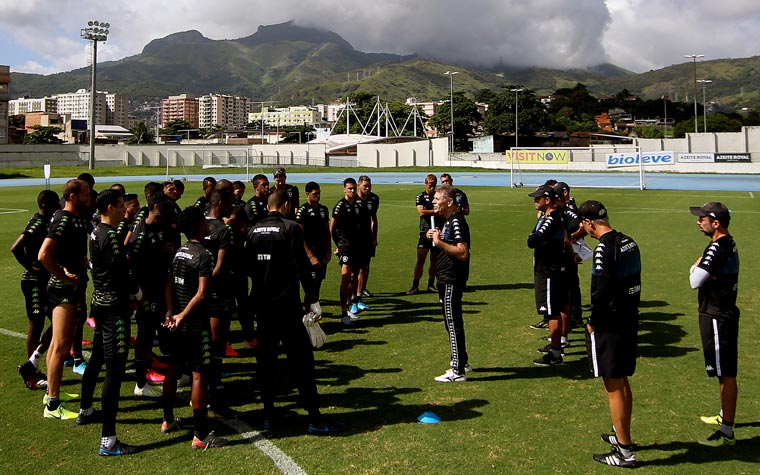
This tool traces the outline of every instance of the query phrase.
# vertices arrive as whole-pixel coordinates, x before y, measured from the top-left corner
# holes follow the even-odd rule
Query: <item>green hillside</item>
[[[301,27],[288,23],[261,27],[253,35],[235,40],[212,40],[193,30],[174,34],[150,42],[141,53],[118,61],[99,63],[98,89],[130,95],[133,110],[167,95],[220,93],[249,96],[257,100],[277,100],[282,105],[332,101],[352,91],[376,94],[387,100],[403,100],[412,95],[425,102],[449,97],[450,79],[442,74],[446,70],[460,71],[454,80],[456,90],[472,94],[483,88],[495,90],[506,84],[522,84],[543,95],[583,82],[595,96],[613,95],[625,89],[644,99],[656,99],[666,94],[674,101],[692,97],[693,66],[688,62],[637,75],[607,63],[587,70],[562,71],[542,68],[485,70],[441,63],[417,57],[359,52],[334,32]],[[742,59],[723,59],[698,62],[698,77],[714,80],[707,87],[707,99],[725,110],[760,107],[760,56]],[[12,72],[11,97],[29,96],[36,97],[90,87],[89,68],[45,76]]]

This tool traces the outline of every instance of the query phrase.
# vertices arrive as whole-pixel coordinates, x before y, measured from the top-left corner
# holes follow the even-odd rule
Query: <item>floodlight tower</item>
[[[89,126],[90,132],[90,152],[88,164],[88,168],[92,171],[95,167],[95,118],[96,96],[96,74],[97,52],[97,44],[99,41],[106,42],[110,25],[108,22],[97,21],[88,21],[86,28],[81,29],[80,34],[81,38],[91,41],[92,49],[90,108],[90,122]]]
[[[509,91],[515,93],[515,150],[518,146],[518,128],[519,124],[518,119],[518,98],[519,92],[521,92],[525,89],[521,88],[514,88]]]
[[[451,136],[450,141],[450,153],[453,153],[454,149],[454,112],[453,89],[453,75],[460,73],[456,71],[446,71],[443,75],[448,75],[450,78],[450,132]]]
[[[707,131],[707,117],[706,100],[706,96],[705,85],[713,82],[712,80],[708,79],[701,79],[696,82],[698,82],[702,84],[703,94],[703,111],[704,123],[703,121],[704,129],[705,134]]]
[[[698,122],[697,99],[697,85],[696,64],[696,60],[705,56],[701,54],[690,54],[688,55],[684,55],[684,58],[689,58],[693,60],[693,86],[694,108],[694,113],[695,111],[694,119],[695,133],[698,133]]]

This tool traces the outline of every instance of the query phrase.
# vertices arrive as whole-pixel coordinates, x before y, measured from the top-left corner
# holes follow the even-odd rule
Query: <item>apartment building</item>
[[[34,98],[22,97],[21,98],[10,100],[9,105],[8,115],[22,115],[33,112],[56,113],[57,111],[57,100],[53,97]]]
[[[128,113],[129,111],[129,103],[128,96],[121,94],[112,94],[105,92],[106,104],[106,125],[114,125],[122,127],[127,127],[129,123]]]
[[[85,89],[80,89],[75,92],[54,95],[57,101],[57,108],[56,112],[61,115],[69,114],[72,120],[83,120],[89,123],[90,117],[90,92]],[[95,96],[95,124],[104,124],[106,119],[106,94],[102,92],[97,92]]]
[[[405,105],[416,105],[419,112],[428,118],[432,117],[436,113],[438,108],[444,101],[428,102],[422,102],[418,101],[415,97],[406,98]]]
[[[264,125],[275,127],[275,126],[284,127],[294,126],[313,125],[322,122],[322,115],[316,107],[300,106],[293,106],[285,108],[270,108],[264,107],[261,112],[253,112],[249,114],[249,122],[259,121],[263,119]]]
[[[124,127],[128,125],[128,96],[121,94],[113,94],[101,91],[97,91],[95,95],[95,123],[102,125],[116,125]],[[90,116],[90,92],[85,89],[80,89],[73,93],[58,94],[53,96],[57,101],[57,105],[56,112],[62,115],[66,114],[71,116],[71,120],[84,120],[89,122]]]
[[[10,67],[5,65],[0,65],[0,144],[8,144],[8,111],[10,95],[9,96],[10,74]]]
[[[226,129],[242,129],[247,125],[252,106],[252,99],[248,97],[244,97],[216,94],[208,94],[198,98],[198,126],[201,128],[210,128],[214,126],[220,126]]]
[[[176,96],[170,96],[161,100],[161,127],[166,127],[166,124],[178,120],[187,120],[192,124],[192,128],[199,128],[199,101],[193,94],[181,94]]]

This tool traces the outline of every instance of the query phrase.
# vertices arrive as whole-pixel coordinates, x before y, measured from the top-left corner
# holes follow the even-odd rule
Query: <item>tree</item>
[[[186,136],[188,129],[191,137],[199,137],[199,131],[191,130],[192,129],[194,129],[192,122],[186,119],[178,119],[173,121],[168,122],[164,128],[160,129],[160,133],[163,135]]]
[[[556,90],[553,95],[554,99],[550,106],[550,112],[555,112],[565,107],[571,108],[573,112],[572,119],[579,120],[582,114],[587,113],[593,114],[599,112],[599,105],[598,100],[589,93],[586,86],[581,83],[577,83],[574,88],[563,88]]]
[[[741,130],[742,122],[740,118],[734,117],[721,113],[707,115],[707,128],[708,132],[737,132]]]
[[[728,116],[722,113],[707,115],[707,126],[708,132],[736,132],[741,130],[742,122],[739,118]],[[681,138],[685,137],[687,133],[694,133],[694,122],[693,117],[692,118],[679,122],[675,126],[673,132],[673,137],[677,138]],[[700,116],[698,123],[698,131],[703,131],[703,120]]]
[[[64,142],[62,140],[56,136],[62,132],[61,127],[53,127],[47,126],[35,125],[31,127],[33,131],[25,135],[23,141],[24,144],[59,144]]]
[[[129,143],[134,144],[139,144],[154,143],[154,139],[152,131],[146,124],[146,123],[142,121],[134,125],[129,131],[134,135],[129,141]]]
[[[25,129],[25,115],[20,114],[18,115],[10,115],[8,118],[8,129]]]
[[[545,107],[536,97],[533,90],[513,85],[505,85],[502,92],[493,96],[489,104],[489,108],[485,118],[484,129],[486,133],[496,135],[508,133],[514,134],[516,125],[515,116],[515,104],[517,99],[517,124],[520,134],[531,136],[537,132],[545,129],[547,122],[547,113]],[[512,91],[512,89],[523,89],[520,91]]]
[[[477,125],[483,119],[475,103],[461,92],[454,93],[454,151],[468,151],[470,148],[467,138],[475,133]],[[439,135],[444,135],[445,131],[450,131],[451,113],[450,103],[446,102],[440,106],[436,112],[429,120],[429,125],[435,128],[439,131]]]
[[[304,143],[308,141],[310,135],[314,133],[314,127],[307,125],[302,125],[300,126],[293,126],[282,128],[281,131],[282,139],[279,140],[279,143]]]
[[[474,100],[476,102],[485,103],[490,104],[494,99],[497,95],[495,92],[488,88],[484,88],[475,93]]]
[[[743,125],[748,126],[760,126],[760,110],[756,109],[751,109],[753,110],[749,110],[743,120]]]
[[[653,139],[657,139],[664,138],[664,130],[658,127],[649,125],[651,126],[644,126],[639,129],[639,134],[641,138]]]

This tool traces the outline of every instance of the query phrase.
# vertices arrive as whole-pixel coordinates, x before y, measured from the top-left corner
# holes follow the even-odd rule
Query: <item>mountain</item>
[[[446,70],[460,71],[454,80],[455,89],[472,94],[483,88],[498,90],[504,85],[516,84],[528,86],[540,95],[548,95],[560,88],[572,87],[580,81],[595,95],[613,95],[624,89],[645,99],[654,99],[666,94],[673,100],[693,97],[693,66],[688,62],[638,75],[608,63],[587,69],[563,71],[543,68],[504,68],[485,70],[437,62],[415,56],[360,52],[335,32],[305,27],[288,22],[275,25],[261,26],[251,36],[230,40],[212,40],[195,30],[176,33],[149,42],[139,54],[122,59],[98,64],[98,89],[130,95],[133,109],[138,109],[145,103],[155,103],[158,98],[184,93],[197,94],[220,93],[249,96],[256,100],[277,100],[281,105],[331,101],[354,91],[380,95],[385,100],[403,100],[412,95],[423,101],[447,98],[450,92],[450,79],[442,74]],[[760,57],[698,62],[699,77],[708,77],[715,82],[708,86],[708,99],[729,107],[745,107],[760,103],[759,81]],[[87,67],[68,72],[45,76],[12,72],[11,97],[49,95],[89,87],[91,70]]]

